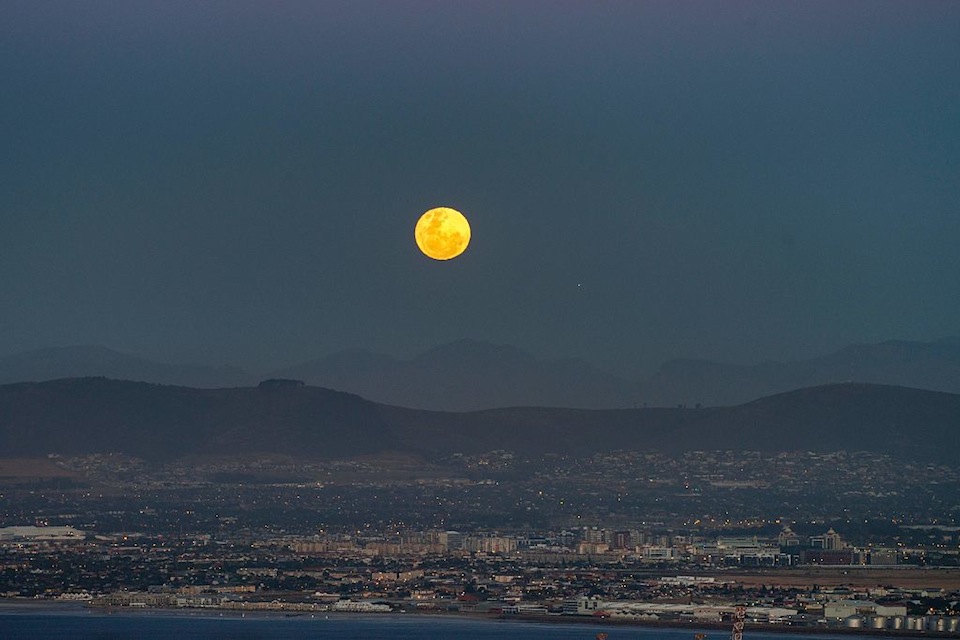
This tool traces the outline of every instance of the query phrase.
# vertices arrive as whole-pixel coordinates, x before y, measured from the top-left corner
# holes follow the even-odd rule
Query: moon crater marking
[[[458,256],[464,252],[471,240],[471,229],[465,217],[457,210],[446,207],[438,207],[425,212],[418,221],[415,228],[415,241],[422,252],[429,257],[438,260],[448,260]]]

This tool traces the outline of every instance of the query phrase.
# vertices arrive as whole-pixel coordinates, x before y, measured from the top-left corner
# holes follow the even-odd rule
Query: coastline
[[[89,602],[0,598],[0,617],[7,615],[102,616],[191,618],[256,619],[351,620],[437,618],[478,622],[511,622],[535,625],[579,625],[622,629],[630,628],[686,630],[693,634],[701,632],[730,632],[731,624],[705,621],[653,620],[630,620],[554,614],[524,614],[484,613],[435,609],[399,610],[387,613],[329,612],[290,611],[279,608],[246,611],[225,608],[155,607],[134,608],[119,606],[90,606]],[[960,633],[908,630],[838,627],[806,627],[785,625],[746,623],[745,635],[774,635],[778,634],[815,637],[835,636],[869,638],[936,638],[953,639],[960,638]]]

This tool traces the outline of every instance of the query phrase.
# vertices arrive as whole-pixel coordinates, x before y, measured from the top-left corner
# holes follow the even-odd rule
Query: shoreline
[[[705,621],[633,620],[552,614],[514,614],[415,609],[376,613],[332,611],[293,611],[280,608],[245,611],[233,608],[150,607],[136,608],[120,606],[90,606],[90,602],[0,598],[0,615],[39,615],[45,613],[53,615],[75,615],[81,613],[106,616],[118,615],[136,617],[164,616],[190,618],[196,617],[240,619],[288,619],[319,620],[359,618],[368,619],[391,618],[441,618],[460,619],[481,622],[511,622],[547,625],[589,625],[597,627],[683,629],[692,632],[729,632],[732,624]],[[747,623],[743,631],[749,634],[785,634],[801,636],[858,636],[862,638],[942,638],[950,640],[960,638],[960,633],[919,630],[876,629],[864,627],[807,627],[787,625]]]

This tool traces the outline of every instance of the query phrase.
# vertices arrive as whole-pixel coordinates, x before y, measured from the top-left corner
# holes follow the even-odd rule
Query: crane
[[[746,606],[736,606],[734,611],[733,624],[731,635],[731,640],[742,640],[745,621],[746,610]],[[696,633],[694,636],[694,640],[706,640],[707,637],[705,633]]]
[[[733,626],[731,634],[731,640],[742,640],[746,611],[746,607],[742,606],[736,606],[733,621]]]

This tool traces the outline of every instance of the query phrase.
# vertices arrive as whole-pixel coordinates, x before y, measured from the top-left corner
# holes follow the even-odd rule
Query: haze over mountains
[[[424,352],[414,358],[403,360],[363,351],[345,351],[317,360],[273,372],[273,376],[303,380],[309,384],[347,391],[386,404],[442,411],[469,411],[501,407],[528,406],[595,408],[620,408],[633,406],[634,386],[579,359],[541,360],[518,348],[472,340],[459,340]]]
[[[848,384],[822,386],[776,395],[734,407],[601,410],[542,408],[499,409],[464,413],[434,412],[395,407],[367,401],[358,396],[290,382],[229,389],[201,389],[95,378],[80,378],[0,386],[0,448],[7,457],[35,457],[54,453],[66,455],[117,452],[157,461],[192,455],[243,455],[273,453],[313,459],[327,459],[392,452],[429,456],[505,449],[527,455],[556,454],[589,455],[599,451],[634,450],[674,453],[693,450],[742,449],[770,452],[802,450],[826,452],[840,450],[872,451],[907,460],[924,460],[954,464],[960,457],[960,395],[880,385]]]
[[[825,384],[852,382],[894,385],[960,394],[960,337],[927,342],[896,341],[850,346],[833,353],[801,361],[737,365],[698,360],[670,360],[645,381],[623,380],[580,359],[542,360],[518,348],[472,340],[462,340],[439,346],[406,360],[364,350],[348,350],[257,376],[235,368],[159,363],[96,346],[70,347],[36,350],[0,358],[0,384],[91,376],[206,388],[246,386],[268,377],[294,378],[313,385],[357,394],[383,404],[442,411],[470,411],[501,407],[532,406],[596,409],[647,406],[728,406],[787,391]]]
[[[202,387],[229,387],[249,384],[254,380],[250,375],[238,368],[182,364],[165,364],[123,353],[102,346],[84,345],[32,350],[11,355],[0,357],[0,384],[27,381],[39,381],[75,377],[99,376],[122,380],[144,381],[153,383]]]
[[[651,404],[701,403],[705,406],[731,405],[780,392],[812,386],[845,382],[857,382],[903,386],[955,393],[960,393],[960,337],[952,337],[930,342],[892,340],[873,344],[852,345],[823,356],[795,362],[767,362],[751,365],[735,365],[699,360],[674,360],[666,363],[643,386],[643,391]]]

